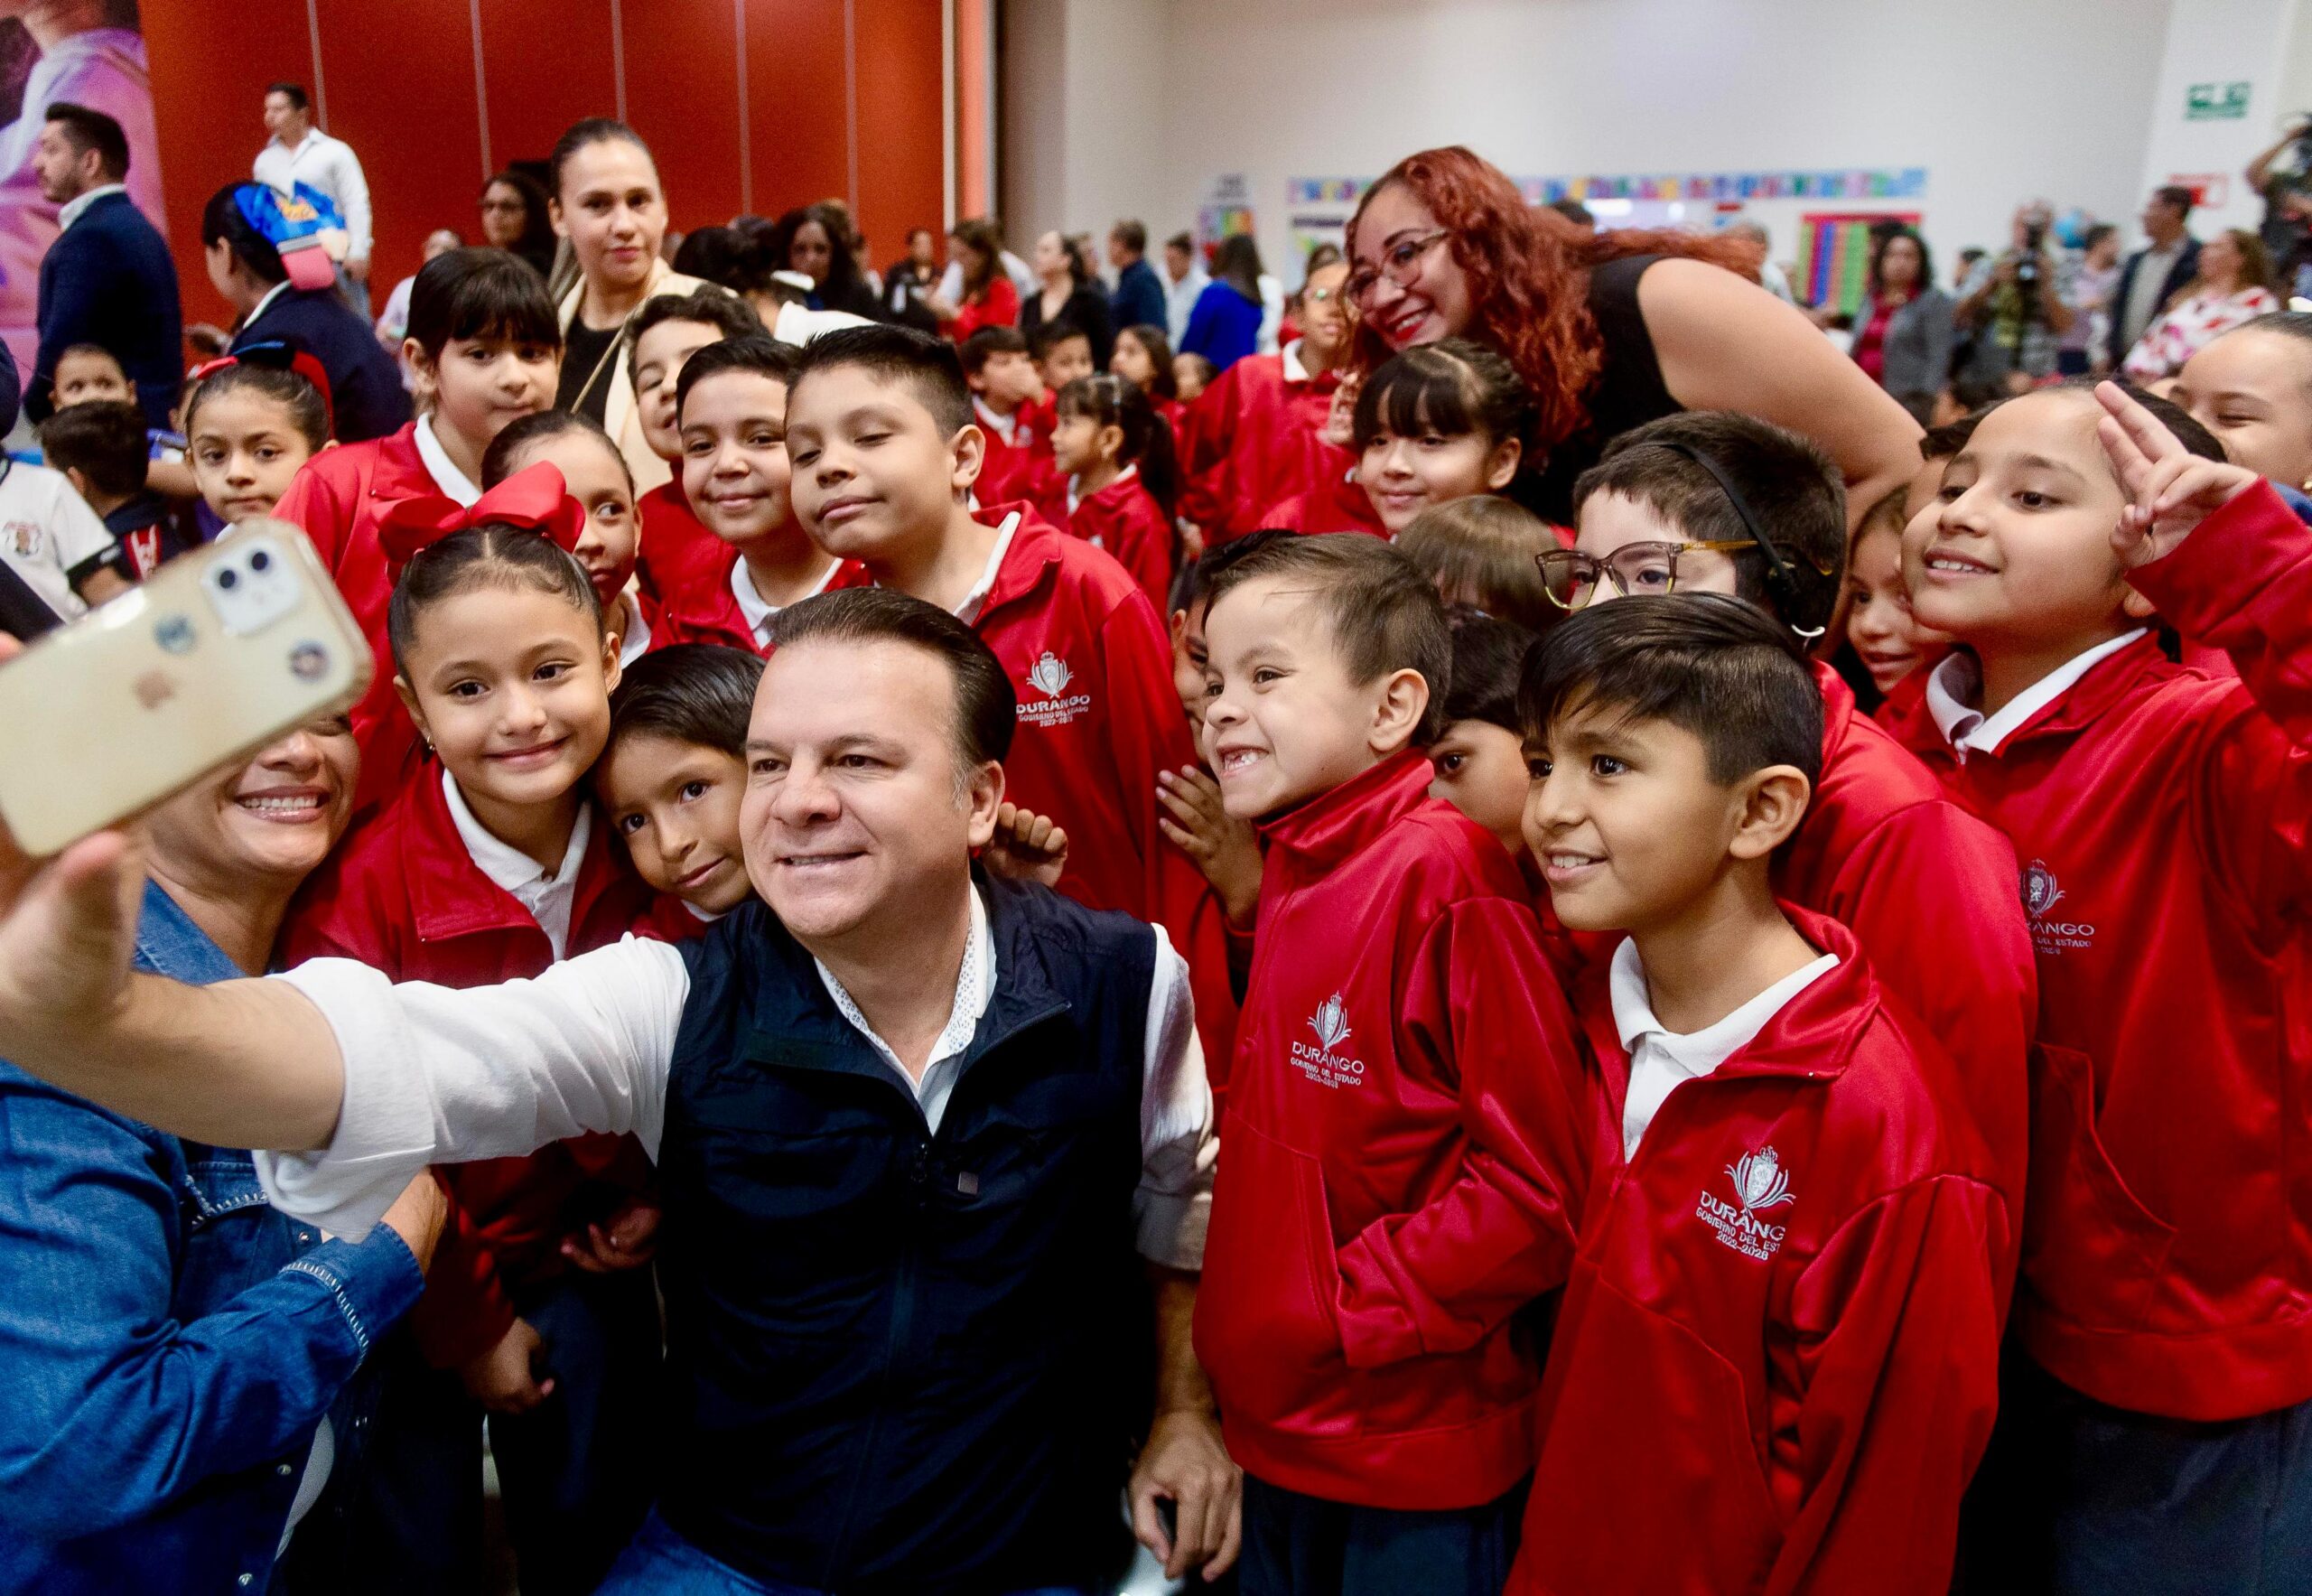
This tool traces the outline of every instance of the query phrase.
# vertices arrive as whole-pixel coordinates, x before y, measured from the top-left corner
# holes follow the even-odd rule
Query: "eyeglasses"
[[[1400,287],[1408,287],[1418,278],[1424,257],[1437,243],[1450,237],[1450,229],[1440,229],[1424,235],[1400,240],[1385,250],[1379,268],[1366,264],[1354,268],[1343,285],[1347,300],[1361,306],[1377,286],[1384,274]]]
[[[1550,601],[1568,611],[1581,610],[1593,602],[1604,583],[1608,581],[1620,596],[1658,596],[1677,591],[1681,555],[1691,550],[1731,554],[1757,547],[1748,538],[1727,541],[1631,543],[1601,558],[1573,550],[1553,550],[1535,556]]]

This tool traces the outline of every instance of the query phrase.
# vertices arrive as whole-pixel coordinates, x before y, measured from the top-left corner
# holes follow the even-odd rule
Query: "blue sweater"
[[[1162,329],[1167,326],[1168,303],[1164,286],[1154,268],[1144,258],[1133,262],[1120,273],[1111,303],[1114,327],[1120,331],[1132,326],[1148,324]]]
[[[1179,352],[1201,354],[1212,362],[1217,375],[1242,358],[1255,352],[1263,308],[1256,299],[1249,299],[1225,281],[1214,280],[1201,293],[1193,306]]]
[[[136,390],[150,425],[165,427],[184,370],[178,279],[164,240],[124,191],[98,198],[48,248],[40,267],[37,317],[39,341],[34,375],[26,395],[27,409],[36,422],[48,415],[55,367],[64,350],[82,342],[102,346],[117,358]]]
[[[387,436],[412,420],[413,410],[396,362],[380,345],[368,323],[348,306],[334,288],[299,290],[292,287],[277,294],[236,333],[231,348],[237,351],[250,345],[273,341],[285,341],[312,353],[320,362],[330,381],[335,438],[344,443]]]

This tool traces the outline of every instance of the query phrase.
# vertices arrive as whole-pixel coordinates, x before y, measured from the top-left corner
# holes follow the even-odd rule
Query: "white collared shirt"
[[[367,258],[372,249],[372,219],[370,196],[361,164],[348,145],[310,127],[304,138],[294,148],[284,144],[277,135],[270,138],[253,162],[253,177],[285,195],[292,192],[296,182],[303,182],[334,201],[347,230],[349,254]]]
[[[1281,352],[1282,379],[1288,383],[1305,383],[1310,380],[1310,375],[1300,357],[1302,340],[1296,339],[1284,346]]]
[[[414,442],[426,470],[439,490],[459,506],[470,509],[481,496],[482,491],[451,459],[434,429],[431,414],[419,417],[414,430]]]
[[[1924,700],[1929,714],[1962,763],[1971,752],[1996,753],[2001,743],[2059,699],[2100,662],[2143,636],[2148,628],[2138,628],[2078,655],[2018,695],[1995,714],[1986,716],[1973,703],[1981,698],[1980,667],[1972,654],[1956,650],[1936,666],[1928,678]]]
[[[453,778],[445,768],[441,776],[452,821],[471,859],[493,882],[512,895],[546,933],[555,962],[564,959],[577,882],[591,832],[591,807],[582,803],[563,857],[555,872],[546,873],[530,857],[489,833],[473,816]]]
[[[1068,513],[1072,518],[1083,497],[1078,487],[1080,478],[1072,473],[1067,481],[1066,503]],[[1123,468],[1110,482],[1109,487],[1132,479],[1137,475],[1137,462]],[[1089,540],[1095,546],[1099,546],[1099,540],[1095,537]]]
[[[841,1015],[872,1044],[895,1078],[919,1103],[929,1131],[936,1135],[960,1071],[961,1063],[996,988],[996,954],[984,903],[976,888],[971,893],[969,931],[948,1018],[935,1040],[920,1078],[910,1076],[894,1050],[874,1031],[833,971],[815,956],[814,966]]]
[[[1003,523],[987,562],[974,586],[954,610],[953,613],[967,625],[975,623],[997,579],[1002,565],[1022,517],[1016,510]]]
[[[630,582],[629,586],[620,595],[623,611],[631,620],[630,627],[620,633],[620,664],[621,671],[634,665],[648,653],[651,644],[651,631],[639,604],[639,593]]]
[[[989,406],[975,394],[973,402],[975,414],[984,428],[993,432],[1008,445],[1014,443],[1018,415],[1016,409],[1011,415],[999,415]]]
[[[294,289],[293,281],[285,278],[273,285],[255,304],[242,320],[241,328],[246,329],[254,326],[275,299]]]
[[[309,997],[333,1030],[342,1061],[343,1088],[332,1141],[321,1153],[256,1154],[267,1197],[285,1212],[358,1241],[424,1166],[518,1154],[586,1132],[634,1134],[655,1161],[664,1134],[670,1069],[691,985],[685,957],[671,944],[631,937],[555,964],[539,977],[461,990],[424,983],[395,984],[372,967],[350,959],[316,959],[280,976]],[[1186,966],[1161,927],[1151,927],[1154,953],[1141,1059],[1140,1179],[1133,1200],[1137,1249],[1147,1259],[1183,1271],[1200,1269],[1217,1142],[1205,1060],[1196,1032]],[[983,1013],[1000,974],[991,953],[957,995],[957,1007]],[[932,1071],[909,1089],[931,1116]]]
[[[752,581],[751,573],[742,556],[732,562],[730,585],[733,597],[759,647],[769,647],[772,621],[783,607],[763,600]],[[833,559],[811,588],[794,602],[798,602],[825,592],[843,562]]]
[[[61,230],[70,229],[97,201],[112,194],[127,194],[126,182],[109,182],[87,191],[63,205],[60,210],[58,218]]]
[[[1670,1033],[1653,1013],[1649,992],[1634,938],[1627,938],[1617,947],[1609,969],[1609,999],[1617,1031],[1631,1061],[1622,1123],[1625,1158],[1633,1157],[1645,1131],[1674,1088],[1683,1081],[1707,1077],[1755,1038],[1788,1003],[1839,963],[1835,956],[1827,954],[1776,983],[1708,1027],[1692,1033]]]

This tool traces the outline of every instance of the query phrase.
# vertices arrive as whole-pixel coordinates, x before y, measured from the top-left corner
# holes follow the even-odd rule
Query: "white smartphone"
[[[22,850],[42,856],[144,810],[209,772],[245,758],[302,723],[341,712],[359,701],[372,678],[372,650],[303,532],[283,521],[257,520],[237,525],[211,544],[172,561],[140,585],[39,639],[0,667],[0,814]]]

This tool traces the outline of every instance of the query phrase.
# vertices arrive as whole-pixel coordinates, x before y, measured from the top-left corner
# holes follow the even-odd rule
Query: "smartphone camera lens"
[[[252,553],[249,561],[249,566],[252,572],[261,574],[269,568],[270,557],[268,553],[260,549]]]
[[[238,583],[238,573],[229,566],[219,570],[216,576],[216,584],[221,591],[231,591]]]

